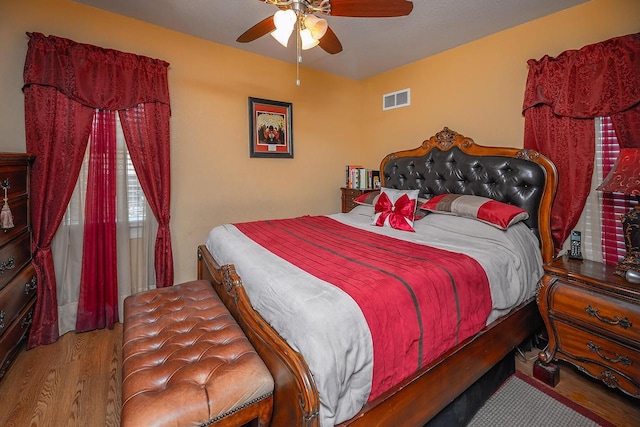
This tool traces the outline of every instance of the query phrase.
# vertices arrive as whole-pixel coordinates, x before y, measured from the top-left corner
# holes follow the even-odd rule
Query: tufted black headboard
[[[391,153],[384,158],[380,166],[382,186],[399,189],[420,189],[420,197],[428,198],[445,193],[476,195],[490,198],[521,207],[529,213],[529,218],[526,223],[540,240],[544,262],[550,261],[553,256],[553,248],[550,225],[550,210],[557,184],[556,171],[554,166],[547,158],[532,150],[480,146],[475,144],[471,138],[467,138],[445,127],[444,129],[415,149]]]

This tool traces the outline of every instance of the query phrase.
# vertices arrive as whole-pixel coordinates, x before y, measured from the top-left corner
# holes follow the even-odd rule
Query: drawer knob
[[[32,311],[22,320],[21,324],[21,328],[23,328],[27,327],[31,325],[33,320],[33,311]]]
[[[37,279],[35,275],[31,278],[31,280],[25,284],[25,294],[28,295],[29,295],[30,292],[37,289]]]
[[[610,388],[614,388],[619,387],[618,379],[617,378],[614,373],[609,370],[604,370],[600,376],[600,380],[606,385]]]
[[[600,317],[599,312],[601,310],[591,307],[590,305],[584,308],[590,317],[595,317],[600,321],[607,324],[612,325],[618,325],[624,329],[631,328],[632,324],[627,317],[621,318],[617,315],[614,315],[614,320],[604,317]]]
[[[8,270],[15,268],[15,260],[13,256],[9,256],[8,260],[0,262],[0,274],[4,273],[7,269]]]
[[[587,347],[593,352],[594,352],[603,359],[613,364],[620,363],[625,366],[632,366],[632,361],[626,356],[621,356],[615,352],[616,359],[610,358],[600,352],[601,347],[596,345],[592,342],[588,342]]]
[[[0,330],[4,329],[5,325],[4,321],[6,313],[3,309],[1,312],[0,310]]]

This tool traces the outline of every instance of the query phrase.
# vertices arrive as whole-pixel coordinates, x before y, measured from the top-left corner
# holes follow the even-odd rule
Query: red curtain
[[[589,190],[594,158],[595,130],[593,118],[601,116],[612,116],[616,132],[620,131],[623,136],[621,143],[622,147],[640,146],[640,33],[612,39],[576,50],[567,51],[554,58],[546,56],[539,60],[528,60],[529,70],[523,107],[525,122],[524,147],[537,150],[551,159],[558,169],[559,184],[551,215],[553,237],[557,253],[571,230],[576,224],[583,209]]]
[[[58,312],[56,290],[56,281],[51,250],[51,243],[65,212],[78,177],[91,129],[93,110],[70,99],[52,87],[31,85],[24,88],[25,104],[26,148],[28,152],[35,155],[31,178],[30,208],[31,212],[33,265],[38,279],[37,298],[29,339],[29,348],[39,345],[53,342],[58,339]]]
[[[124,110],[144,105],[148,109],[165,111],[152,122],[160,127],[149,133],[151,138],[141,139],[145,150],[169,152],[169,98],[167,74],[168,63],[160,60],[74,42],[67,39],[35,33],[28,33],[29,41],[24,71],[26,150],[36,156],[32,171],[32,190],[31,205],[33,232],[33,263],[38,279],[38,295],[28,347],[54,342],[58,338],[56,284],[51,249],[51,242],[63,216],[77,179],[91,129],[95,109]],[[136,172],[144,171],[163,184],[156,191],[160,192],[161,211],[166,213],[165,230],[161,236],[163,253],[156,253],[156,266],[160,258],[165,265],[162,276],[156,286],[170,286],[173,281],[173,264],[168,221],[169,203],[169,168],[168,155],[161,160],[167,162],[165,168],[158,168],[155,157],[151,160],[143,156],[137,161]]]
[[[616,134],[620,148],[640,148],[640,105],[637,104],[635,107],[621,112],[610,115]],[[640,68],[640,64],[636,65]]]
[[[156,240],[154,265],[156,273],[156,282],[158,287],[164,287],[172,284],[174,275],[170,228],[169,229],[170,211],[170,168],[169,119],[170,111],[168,105],[157,103],[140,104],[133,108],[121,110],[119,114],[129,153],[141,186],[153,213],[158,223],[158,231]]]
[[[106,328],[113,329],[114,324],[119,320],[118,311],[117,261],[116,232],[116,130],[115,111],[100,111],[95,114],[90,147],[85,213],[82,268],[76,325],[76,332]]]

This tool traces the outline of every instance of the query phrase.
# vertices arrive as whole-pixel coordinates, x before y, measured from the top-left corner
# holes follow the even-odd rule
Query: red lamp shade
[[[612,169],[603,182],[597,189],[599,191],[640,196],[640,148],[622,148]]]
[[[611,171],[597,190],[605,192],[618,193],[629,195],[640,196],[640,148],[626,148],[620,150],[618,158]],[[640,283],[640,204],[620,217],[626,246],[626,254],[617,265],[615,273],[623,277],[631,283]]]

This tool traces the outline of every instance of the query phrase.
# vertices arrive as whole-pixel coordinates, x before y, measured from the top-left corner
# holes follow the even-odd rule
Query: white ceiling
[[[410,16],[394,18],[364,18],[326,17],[330,26],[339,38],[344,48],[340,54],[330,55],[318,47],[303,52],[303,66],[358,80],[381,73],[540,17],[583,3],[589,0],[413,0],[414,8]],[[244,44],[235,41],[237,37],[250,27],[277,11],[275,6],[266,4],[259,0],[73,0],[76,2],[120,14],[225,45],[285,61],[295,63],[295,43],[290,43],[286,50],[271,37],[265,36],[253,42]]]

